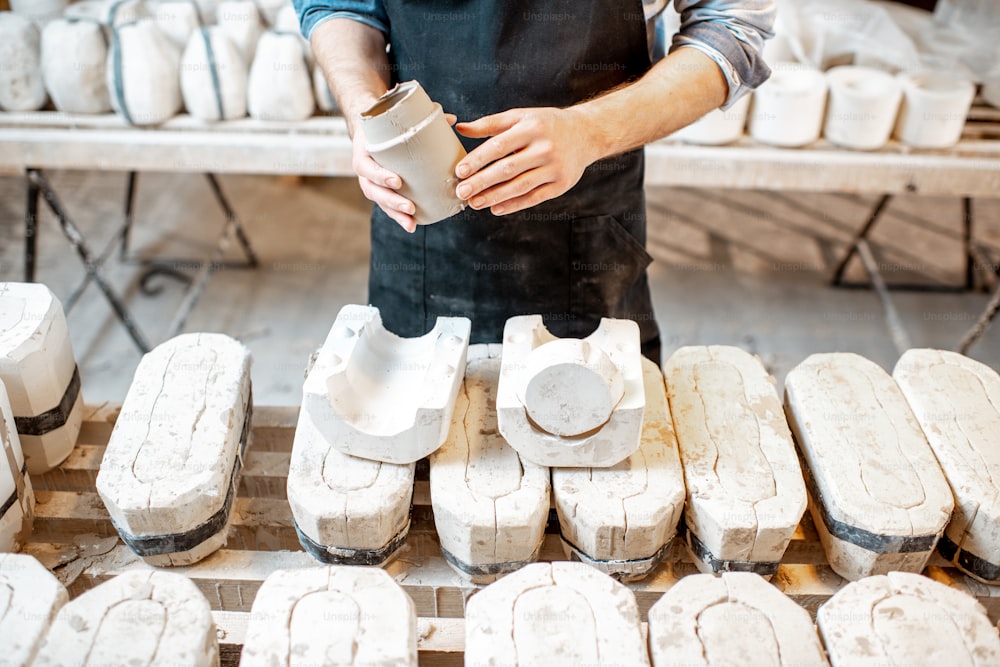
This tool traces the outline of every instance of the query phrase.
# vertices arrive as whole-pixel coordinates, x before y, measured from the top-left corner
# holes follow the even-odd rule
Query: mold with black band
[[[240,437],[239,448],[230,478],[226,497],[222,507],[207,520],[190,531],[168,535],[136,536],[131,534],[112,519],[112,523],[125,544],[139,556],[146,557],[182,553],[193,549],[222,530],[227,524],[236,491],[245,453],[251,430],[253,404],[251,391],[245,407],[245,417]]]
[[[710,567],[713,572],[751,572],[763,576],[771,576],[777,573],[781,561],[743,561],[718,559],[697,536],[685,525],[683,529],[686,543],[695,557]]]
[[[20,435],[35,436],[43,436],[61,427],[66,423],[79,395],[81,382],[78,366],[74,366],[74,370],[68,385],[59,403],[54,407],[47,411],[35,416],[15,416],[15,428]]]
[[[297,522],[293,520],[294,526],[301,545],[313,557],[324,564],[380,566],[405,544],[409,529],[409,520],[403,529],[384,546],[376,549],[354,549],[331,547],[320,544],[311,538],[302,531]]]
[[[943,534],[938,541],[938,550],[945,559],[955,564],[963,570],[985,581],[992,583],[1000,582],[1000,566],[984,559],[966,550],[962,549],[949,538],[947,534]]]

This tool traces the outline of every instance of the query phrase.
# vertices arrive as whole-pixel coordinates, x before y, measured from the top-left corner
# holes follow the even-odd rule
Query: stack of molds
[[[785,385],[785,405],[804,462],[812,517],[832,569],[849,580],[896,570],[920,572],[924,567],[954,509],[952,494],[918,423],[897,384],[879,365],[852,353],[813,354],[789,373]]]
[[[69,600],[64,586],[48,570],[32,556],[17,554],[0,554],[0,644],[3,648],[3,662],[9,665],[31,665],[57,612]]]
[[[0,283],[0,378],[6,387],[29,474],[41,474],[61,463],[73,449],[82,421],[83,402],[80,390],[80,381],[61,304],[45,285],[29,283]]]
[[[349,304],[341,310],[305,381],[303,402],[295,434],[288,478],[288,496],[301,543],[315,558],[327,563],[376,565],[384,563],[403,545],[409,526],[409,511],[414,475],[414,462],[436,450],[446,439],[464,373],[471,325],[467,318],[440,318],[428,335],[402,340],[384,328],[377,308]]]
[[[792,440],[772,378],[759,359],[735,347],[721,346],[680,347],[670,358],[664,368],[687,490],[687,507],[685,515],[685,540],[697,567],[704,572],[747,571],[770,577],[776,572],[782,556],[806,508],[806,491]]]
[[[631,667],[649,666],[649,661],[641,630],[638,608],[633,593],[622,584],[586,565],[580,563],[559,562],[530,564],[478,592],[469,600],[466,610],[465,665],[482,665],[574,667],[580,665],[627,665]]]
[[[657,365],[644,358],[642,364],[645,389],[645,409],[640,447],[622,462],[607,468],[557,468],[552,470],[552,482],[564,548],[569,558],[586,562],[613,576],[625,580],[636,579],[647,575],[658,565],[674,537],[685,499],[684,479],[662,374]]]
[[[151,565],[186,565],[200,560],[224,545],[244,454],[249,441],[252,407],[249,351],[240,343],[222,334],[182,334],[156,347],[141,360],[109,440],[95,484],[122,539]]]
[[[1000,638],[982,606],[972,596],[921,575],[903,572],[890,572],[886,575],[868,577],[844,587],[818,610],[817,623],[833,667],[861,665],[956,665],[983,667],[1000,663]]]
[[[417,667],[417,619],[414,605],[407,593],[385,571],[375,568],[340,566],[328,566],[295,570],[279,570],[268,576],[255,597],[240,662],[243,667],[270,667],[274,665],[335,665]]]
[[[506,322],[503,340],[503,362],[498,385],[497,402],[498,425],[501,433],[522,457],[539,465],[583,468],[612,466],[630,456],[640,445],[645,398],[638,325],[628,320],[603,319],[594,333],[583,339],[558,339],[545,328],[541,315],[513,317]]]
[[[4,383],[0,380],[0,552],[18,551],[24,544],[32,529],[35,499],[29,475],[26,473],[25,462],[18,435],[14,427],[15,422],[5,388]]]
[[[951,488],[955,499],[955,510],[938,544],[938,550],[960,569],[975,578],[989,584],[1000,584],[1000,478],[1000,451],[997,440],[1000,429],[1000,375],[988,366],[953,352],[915,348],[905,353],[895,367],[893,375],[917,418]]]
[[[216,667],[219,663],[217,632],[208,602],[190,579],[180,574],[151,570],[124,573],[88,591],[62,607],[50,629],[34,663],[34,667],[60,667],[68,665],[184,665],[190,667]]]
[[[649,611],[649,647],[654,667],[681,665],[810,665],[818,667],[827,664],[823,649],[809,613],[755,573],[726,572],[720,577],[704,574],[685,577],[667,591]]]
[[[543,537],[550,506],[548,468],[523,460],[498,432],[495,405],[501,358],[501,345],[474,345],[469,348],[463,391],[458,394],[449,438],[430,458],[430,489],[435,522],[444,557],[455,569],[475,583],[488,583],[536,559]]]

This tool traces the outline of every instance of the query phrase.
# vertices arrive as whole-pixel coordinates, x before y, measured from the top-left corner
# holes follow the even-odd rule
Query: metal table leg
[[[27,197],[25,223],[25,255],[24,282],[34,282],[36,269],[38,212],[38,203],[40,192],[39,187],[31,177],[31,170],[26,170]]]

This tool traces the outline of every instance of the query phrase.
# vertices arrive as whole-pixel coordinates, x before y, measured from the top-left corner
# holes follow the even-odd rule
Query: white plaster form
[[[33,523],[35,500],[30,476],[22,473],[24,466],[24,459],[10,404],[4,383],[0,379],[0,507],[13,497],[14,501],[7,510],[0,515],[0,552],[18,551],[24,544],[32,529]]]
[[[289,1],[285,6],[278,10],[272,23],[274,29],[283,32],[293,32],[298,33],[300,30],[300,24],[297,13]]]
[[[345,454],[385,462],[402,464],[414,462],[436,450],[447,438],[456,399],[464,374],[471,324],[467,318],[439,318],[431,331],[418,338],[400,338],[384,328],[377,307],[346,305],[340,312],[304,384],[303,406],[326,441]]]
[[[1000,583],[1000,486],[1000,448],[996,444],[1000,431],[1000,375],[986,365],[954,352],[928,349],[911,349],[902,356],[894,369],[893,376],[918,420],[954,495],[955,508],[944,534],[959,549],[985,561],[968,567],[957,551],[951,560],[956,566],[975,578],[990,584]]]
[[[141,0],[79,0],[70,4],[63,12],[63,16],[69,18],[83,18],[97,21],[105,25],[111,25],[120,26],[149,16],[145,3]]]
[[[417,667],[417,618],[414,604],[407,593],[385,571],[375,568],[348,566],[327,566],[294,570],[279,570],[269,575],[260,588],[254,600],[240,661],[241,667],[271,667],[277,665],[350,665],[358,667]]]
[[[809,66],[792,63],[779,63],[774,65],[771,77],[753,92],[753,104],[749,117],[749,131],[752,137],[760,142],[783,147],[798,147],[814,142],[819,138],[823,124],[827,95],[827,83],[823,73]]]
[[[192,35],[199,27],[201,23],[197,5],[191,0],[161,0],[152,7],[152,16],[160,30],[180,48],[184,48]],[[185,71],[182,62],[182,77]]]
[[[34,283],[0,283],[0,379],[4,382],[13,412],[16,417],[35,417],[59,406],[73,377],[76,366],[64,314],[60,303],[45,285]],[[42,435],[21,435],[20,440],[30,474],[41,474],[61,463],[74,448],[82,421],[83,397],[80,391],[63,425]]]
[[[217,11],[217,25],[233,42],[243,57],[244,62],[249,63],[253,62],[257,44],[263,29],[261,17],[257,7],[253,0],[226,0],[218,4]]]
[[[833,667],[874,667],[878,665],[945,665],[957,667],[984,667],[1000,663],[1000,638],[982,606],[970,595],[924,576],[905,572],[890,572],[886,575],[869,577],[846,586],[819,608],[817,624]]]
[[[12,10],[30,20],[42,23],[57,17],[66,7],[70,0],[10,0],[10,6]]]
[[[68,600],[67,591],[51,572],[33,557],[21,554],[0,554],[0,644],[3,648],[3,664],[15,666],[31,665],[58,611]]]
[[[957,143],[961,136],[969,110],[975,96],[976,86],[972,82],[957,78],[952,74],[898,74],[903,90],[903,101],[894,131],[895,137],[914,148],[947,148]]]
[[[744,572],[727,572],[718,577],[706,573],[683,577],[663,595],[649,611],[648,643],[654,667],[728,665],[822,666],[828,664],[816,629],[808,612],[758,575]]]
[[[117,528],[124,536],[143,537],[186,534],[206,522],[224,507],[232,484],[236,488],[239,478],[232,475],[239,456],[241,462],[240,441],[250,409],[250,352],[245,346],[223,334],[182,334],[156,347],[141,359],[109,440],[95,485]],[[143,557],[152,565],[186,565],[205,557],[226,543],[228,519],[219,531],[188,550]]]
[[[931,449],[899,387],[879,365],[851,352],[811,355],[788,374],[785,384],[785,406],[804,463],[820,498],[810,495],[810,512],[832,569],[850,581],[891,570],[921,571],[951,515],[954,499]],[[835,536],[823,520],[824,513],[851,533],[850,540]],[[892,541],[876,551],[856,544],[871,539]],[[903,541],[917,538],[931,543],[923,548],[902,547]]]
[[[647,575],[657,566],[675,534],[685,501],[685,487],[676,438],[668,406],[663,377],[657,365],[643,358],[645,409],[640,447],[623,461],[609,468],[553,468],[552,473],[553,494],[558,513],[564,548],[569,559],[580,560],[622,580],[638,579]]]
[[[550,333],[539,315],[510,317],[504,329],[502,364],[497,395],[498,426],[501,433],[522,457],[539,465],[567,467],[607,467],[622,461],[635,451],[640,443],[645,402],[638,325],[629,320],[603,319],[594,333],[583,339],[559,339]],[[564,435],[544,429],[545,424]]]
[[[47,100],[42,73],[40,51],[40,35],[38,27],[28,18],[13,12],[0,12],[0,61],[3,65],[0,69],[0,109],[10,111],[33,111],[42,108]]]
[[[465,618],[465,665],[520,667],[577,667],[581,665],[627,665],[631,667],[648,667],[649,661],[641,630],[638,610],[633,592],[613,579],[582,563],[557,562],[531,564],[479,591],[467,603]]]
[[[685,514],[689,548],[699,569],[704,572],[751,568],[763,574],[776,568],[806,508],[806,491],[790,433],[774,383],[759,359],[740,349],[727,346],[680,347],[667,361],[664,370],[687,488],[687,506]],[[714,566],[698,557],[692,537],[696,537],[719,563]]]
[[[670,138],[688,143],[708,145],[722,145],[734,142],[741,138],[747,120],[751,99],[751,95],[745,95],[727,110],[715,109],[705,115],[691,124],[672,134]]]
[[[497,429],[495,400],[501,364],[501,345],[470,345],[463,389],[458,395],[448,439],[430,458],[430,489],[435,522],[442,549],[460,563],[449,562],[461,575],[478,584],[489,583],[535,559],[543,538],[550,505],[548,469],[523,460],[506,442]]]
[[[192,116],[208,121],[228,120],[247,116],[247,100],[248,72],[246,62],[236,46],[219,26],[198,29],[192,34],[183,54],[181,62],[180,81],[186,108]],[[206,40],[210,43],[213,56],[209,61]],[[218,81],[218,94],[215,88]],[[220,98],[222,108],[220,117]]]
[[[106,63],[109,50],[103,27],[94,21],[73,21],[66,19],[57,19],[48,23],[43,30],[41,38],[41,58],[43,79],[54,104],[59,111],[70,113],[102,113],[112,110],[105,75]]]
[[[180,112],[183,107],[179,76],[181,50],[158,28],[154,19],[144,18],[135,22],[123,24],[116,28],[113,39],[117,43],[121,53],[120,71],[116,68],[114,55],[108,57],[106,75],[112,106],[116,112],[124,117],[126,110],[133,125],[144,126],[162,123]],[[120,100],[116,92],[119,88],[122,92]]]
[[[298,33],[280,33],[270,29],[262,34],[257,44],[257,49],[250,68],[248,82],[248,108],[250,116],[258,120],[299,122],[309,117],[315,112],[315,105],[309,47]]]
[[[410,525],[410,508],[414,479],[414,464],[392,464],[353,457],[339,451],[318,429],[309,404],[303,404],[295,431],[287,483],[287,496],[298,530],[326,551],[319,555],[325,560],[354,563],[360,560],[372,564],[383,564],[395,556],[395,550],[390,547],[394,542],[401,546]],[[365,552],[384,552],[379,560],[367,558]]]
[[[880,70],[857,66],[840,66],[828,70],[826,74],[829,90],[829,101],[823,135],[833,143],[842,147],[860,150],[875,150],[885,144],[894,126],[902,94],[902,87],[896,78]]]
[[[147,665],[154,667],[181,665],[188,667],[216,667],[219,663],[217,632],[208,602],[192,581],[184,575],[154,570],[145,570],[121,574],[84,593],[61,608],[32,667],[65,667],[89,665]]]

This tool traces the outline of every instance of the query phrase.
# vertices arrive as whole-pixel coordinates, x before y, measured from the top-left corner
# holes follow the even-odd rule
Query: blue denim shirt
[[[765,81],[771,72],[761,57],[764,41],[773,36],[772,29],[776,13],[775,0],[673,0],[675,8],[681,17],[681,30],[674,36],[670,50],[686,47],[696,48],[718,64],[725,76],[729,86],[729,94],[723,108],[727,108],[748,92]],[[317,25],[336,17],[353,19],[390,35],[389,20],[381,0],[292,0],[300,19],[302,33],[308,39]],[[643,0],[647,20],[653,20],[670,0]]]

